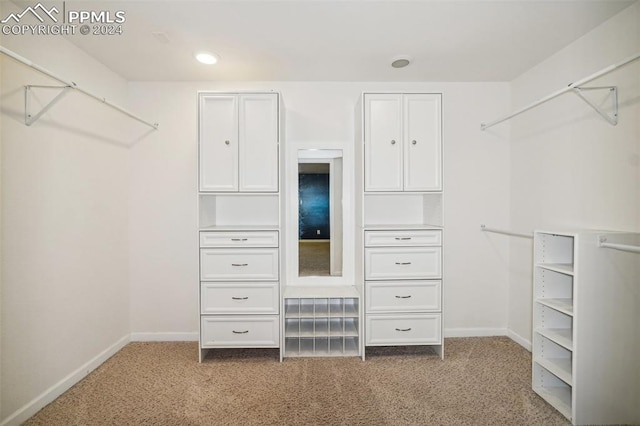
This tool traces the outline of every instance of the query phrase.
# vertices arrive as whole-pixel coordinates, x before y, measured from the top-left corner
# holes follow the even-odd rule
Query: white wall
[[[58,392],[63,390],[128,340],[129,326],[128,261],[128,214],[129,152],[126,146],[137,133],[127,118],[78,93],[71,93],[29,128],[24,123],[24,84],[60,84],[5,56],[2,61],[2,82],[0,98],[2,157],[2,243],[1,404],[0,421],[16,424],[26,419]],[[4,36],[2,45],[46,68],[116,102],[126,101],[126,82],[61,37]],[[35,108],[56,92],[40,88],[34,96]],[[2,17],[11,11],[12,4],[3,2]]]
[[[619,125],[611,126],[574,94],[566,94],[511,120],[512,142],[511,151],[511,225],[516,231],[550,230],[574,228],[640,231],[640,60],[586,85],[595,86],[617,85],[619,92]],[[512,82],[512,108],[516,109],[640,51],[640,3],[637,2]],[[529,342],[531,338],[532,245],[530,241],[512,238],[510,264],[509,329]],[[588,94],[599,102],[603,98],[601,93]]]
[[[354,143],[355,105],[362,90],[444,92],[444,143],[446,203],[445,290],[445,326],[449,335],[506,334],[508,290],[507,239],[489,236],[478,231],[481,222],[504,227],[509,225],[509,161],[508,124],[494,132],[480,132],[479,126],[481,122],[504,112],[509,106],[509,85],[505,83],[346,83],[282,82],[267,83],[247,82],[194,82],[186,83],[134,82],[129,84],[131,109],[145,112],[159,121],[160,129],[132,148],[130,205],[131,325],[134,339],[166,339],[197,338],[198,320],[197,296],[198,286],[198,257],[196,197],[197,191],[197,91],[272,90],[281,91],[286,108],[285,140],[293,142],[333,142]]]

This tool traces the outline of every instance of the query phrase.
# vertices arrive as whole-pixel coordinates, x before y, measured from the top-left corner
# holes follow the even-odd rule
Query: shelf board
[[[536,302],[549,307],[570,316],[573,316],[573,299],[567,298],[546,298],[544,299],[540,298],[535,300]]]
[[[550,372],[570,386],[572,385],[572,365],[571,358],[547,358],[535,357],[533,362],[535,362]]]
[[[568,419],[572,420],[571,397],[571,388],[565,387],[540,387],[534,386],[533,390]]]
[[[568,350],[573,351],[573,342],[572,329],[569,328],[565,329],[560,329],[542,328],[538,328],[534,331],[547,338],[563,347]]]
[[[212,226],[204,226],[199,228],[199,231],[274,231],[278,231],[281,227],[278,225],[216,225]]]
[[[292,358],[305,357],[341,357],[358,356],[358,350],[352,350],[334,351],[333,348],[330,352],[325,350],[321,351],[312,351],[290,352],[285,352],[284,357]]]
[[[360,296],[355,286],[334,285],[336,286],[287,286],[284,291],[284,299],[324,298],[359,298]]]
[[[574,269],[573,264],[555,263],[539,263],[537,266],[542,268],[572,276],[574,275]]]
[[[441,230],[445,228],[442,226],[426,224],[378,224],[372,225],[366,224],[362,227],[366,230],[380,231],[389,230]]]

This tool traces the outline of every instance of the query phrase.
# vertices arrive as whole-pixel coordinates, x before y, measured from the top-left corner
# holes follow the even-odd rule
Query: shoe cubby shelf
[[[359,356],[359,349],[360,330],[359,323],[359,299],[355,297],[312,297],[292,298],[285,298],[285,352],[284,357],[321,356]]]

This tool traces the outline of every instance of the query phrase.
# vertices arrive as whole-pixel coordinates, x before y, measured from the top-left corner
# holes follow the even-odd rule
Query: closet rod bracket
[[[607,86],[605,87],[572,87],[574,93],[577,95],[613,126],[617,125],[618,121],[618,101],[617,86]],[[611,114],[608,113],[586,97],[582,92],[592,90],[605,90],[609,91],[611,100],[611,107],[612,111]]]
[[[28,127],[35,122],[66,95],[72,87],[70,86],[55,86],[33,85],[25,85],[25,123]],[[32,102],[31,100],[33,88],[56,89],[61,91],[47,104],[41,108],[39,112],[35,113],[32,113]]]

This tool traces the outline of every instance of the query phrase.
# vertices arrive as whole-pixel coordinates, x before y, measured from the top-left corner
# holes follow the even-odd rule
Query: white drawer
[[[200,233],[200,247],[278,247],[278,231],[254,231],[248,232],[232,231],[204,231]]]
[[[441,281],[374,281],[366,283],[366,299],[367,313],[402,312],[439,312],[441,309]]]
[[[279,276],[278,259],[278,248],[231,248],[219,249],[200,249],[200,258],[201,281],[249,281],[253,280],[266,281],[277,281]]]
[[[239,282],[229,283],[203,282],[201,285],[201,293],[200,298],[202,314],[277,314],[279,311],[279,295],[277,282]]]
[[[415,230],[395,231],[365,231],[365,246],[369,247],[380,246],[438,246],[442,245],[441,230]]]
[[[201,317],[201,348],[229,347],[279,347],[279,316],[275,315],[269,316],[249,316],[245,317],[227,316],[207,316]]]
[[[418,345],[441,344],[441,314],[416,314],[412,315],[366,315],[366,345],[371,346],[400,345]]]
[[[379,248],[365,248],[365,280],[373,280],[412,279],[434,279],[441,278],[441,247],[383,247]]]

